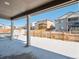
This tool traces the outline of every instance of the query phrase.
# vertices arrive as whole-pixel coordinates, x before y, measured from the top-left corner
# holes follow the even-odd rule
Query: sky
[[[44,13],[38,14],[30,17],[30,23],[35,22],[39,20],[42,20],[47,19],[52,20],[52,21],[57,19],[58,17],[62,16],[67,13],[72,12],[74,12],[79,11],[79,4],[72,4],[74,5],[67,6],[63,8],[58,9],[49,11]],[[17,26],[24,26],[26,23],[26,19],[24,18],[19,18],[19,20],[15,21],[14,20],[14,25]],[[8,25],[12,24],[9,22],[11,21],[5,20],[0,19],[0,23],[7,25]]]

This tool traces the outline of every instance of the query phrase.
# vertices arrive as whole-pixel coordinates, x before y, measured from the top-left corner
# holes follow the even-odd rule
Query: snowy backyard
[[[79,59],[79,0],[0,0],[0,59]]]
[[[9,40],[9,39],[5,37],[1,37],[0,40],[0,59],[3,59],[1,58],[6,59],[9,57],[9,59],[13,58],[16,59],[25,59],[23,58],[28,59],[50,59],[48,58],[53,59],[79,59],[79,42],[75,42],[65,41],[52,39],[46,38],[34,37],[30,37],[30,46],[29,47],[25,47],[26,43],[26,36],[21,35],[21,36],[18,37],[18,38],[14,36],[14,39],[13,40]],[[15,56],[20,56],[16,58],[15,57]]]

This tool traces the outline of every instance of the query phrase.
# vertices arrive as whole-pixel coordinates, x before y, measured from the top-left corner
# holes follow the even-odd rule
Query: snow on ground
[[[79,59],[79,42],[77,42],[65,41],[53,39],[44,38],[36,37],[32,37],[30,38],[31,40],[31,45],[44,49],[50,51],[61,54],[67,56],[74,58],[78,58]],[[21,37],[20,36],[20,38],[21,38]],[[24,39],[24,41],[25,41],[25,40]]]
[[[5,56],[14,55],[18,55],[19,54],[32,52],[33,53],[37,56],[40,58],[38,59],[50,59],[48,58],[53,59],[69,59],[73,58],[78,59],[79,57],[79,49],[78,51],[79,47],[79,43],[77,42],[62,41],[60,40],[49,39],[45,38],[33,37],[29,38],[31,39],[30,42],[30,44],[33,46],[26,48],[24,47],[26,42],[26,37],[21,35],[22,36],[17,37],[19,38],[15,37],[16,38],[12,40],[12,41],[7,39],[3,39],[1,40],[0,38],[0,56]],[[70,57],[72,58],[67,58]],[[19,40],[16,40],[17,39]]]
[[[53,40],[55,39],[51,40],[53,39],[42,38],[34,37],[34,40],[32,36],[31,44],[34,46],[39,47],[43,49],[57,53],[67,56],[75,58],[79,58],[79,42],[71,42],[58,40]]]

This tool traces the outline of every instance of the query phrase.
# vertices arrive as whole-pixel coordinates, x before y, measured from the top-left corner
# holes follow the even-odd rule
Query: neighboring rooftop
[[[0,26],[4,26],[4,24],[0,23]]]
[[[69,12],[58,18],[59,19],[69,18],[74,17],[79,17],[79,11],[75,12]]]

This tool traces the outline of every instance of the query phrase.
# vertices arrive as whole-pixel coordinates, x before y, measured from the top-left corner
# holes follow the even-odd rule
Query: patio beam
[[[37,7],[30,10],[27,10],[14,16],[10,18],[13,19],[24,16],[30,14],[35,13],[33,12],[37,12],[43,10],[47,8],[53,7],[57,5],[71,1],[76,1],[78,0],[52,0],[52,1],[42,5]],[[71,2],[71,3],[72,3],[73,2]]]

